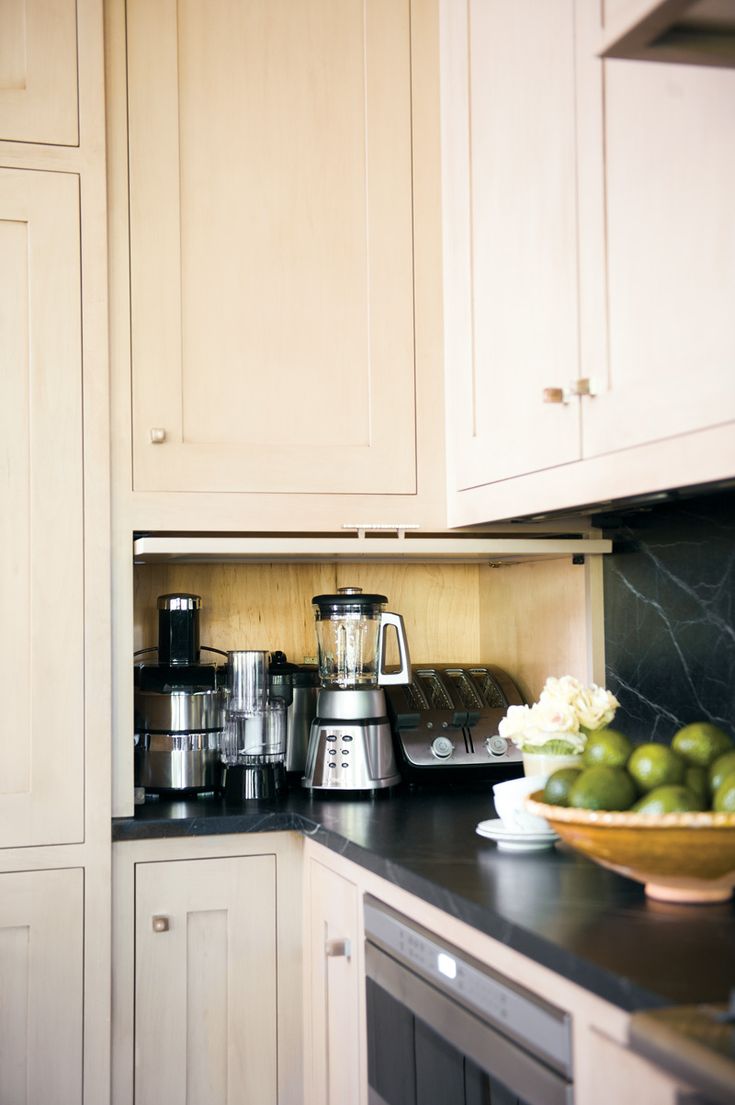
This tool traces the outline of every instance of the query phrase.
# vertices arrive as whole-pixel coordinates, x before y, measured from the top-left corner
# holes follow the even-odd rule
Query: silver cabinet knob
[[[347,959],[351,959],[351,940],[343,938],[341,939],[331,939],[326,941],[325,948],[325,953],[327,957],[343,957]]]
[[[166,438],[166,432],[165,428],[151,428],[150,433],[150,440],[152,444],[160,444],[165,442]]]
[[[169,931],[169,917],[159,915],[157,916],[153,916],[152,921],[152,930],[157,933]]]

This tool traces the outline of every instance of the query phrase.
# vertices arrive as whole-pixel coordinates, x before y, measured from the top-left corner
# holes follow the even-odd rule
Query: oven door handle
[[[573,1087],[567,1080],[511,1041],[475,1014],[462,1006],[368,941],[366,945],[366,973],[368,977],[459,1051],[492,1077],[502,1083],[527,1105],[573,1105]]]

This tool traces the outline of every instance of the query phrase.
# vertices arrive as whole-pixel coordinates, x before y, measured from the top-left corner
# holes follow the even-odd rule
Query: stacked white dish
[[[493,840],[500,851],[517,852],[539,851],[552,847],[559,837],[546,820],[530,813],[525,807],[525,800],[528,795],[544,787],[546,779],[542,776],[525,776],[497,784],[493,788],[494,806],[499,817],[480,822],[475,829],[478,835]]]

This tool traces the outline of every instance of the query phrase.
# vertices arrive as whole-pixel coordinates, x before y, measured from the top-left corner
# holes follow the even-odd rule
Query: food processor
[[[252,799],[269,799],[280,796],[286,789],[285,757],[287,704],[283,697],[275,697],[269,693],[270,654],[263,650],[229,651],[227,660],[225,725],[222,743],[222,759],[224,766],[224,797],[229,803]]]
[[[388,599],[385,595],[363,593],[360,587],[343,587],[335,594],[317,595],[312,600],[315,615],[320,686],[315,717],[311,729],[302,786],[312,790],[371,792],[398,784],[401,780],[396,766],[383,686],[410,682],[412,672],[402,616],[385,610]],[[400,670],[388,672],[384,669],[386,632],[389,626],[395,630],[400,658]]]

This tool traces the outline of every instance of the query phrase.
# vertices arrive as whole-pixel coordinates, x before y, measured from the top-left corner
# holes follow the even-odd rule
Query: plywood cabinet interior
[[[571,673],[582,679],[604,678],[600,655],[594,656],[594,642],[602,623],[600,558],[591,557],[585,566],[566,558],[500,567],[474,564],[198,564],[148,564],[135,567],[135,649],[157,643],[156,599],[159,594],[186,590],[202,596],[201,642],[224,650],[242,648],[283,649],[293,661],[315,660],[316,644],[311,598],[316,594],[333,592],[340,586],[360,586],[367,592],[387,595],[389,608],[403,615],[412,660],[424,662],[491,662],[505,667],[531,701],[537,696],[547,675]],[[398,663],[398,656],[389,653],[389,663]]]
[[[371,2],[255,0],[132,0],[127,7],[133,405],[133,484],[136,491],[416,494],[412,199],[411,30],[409,0]]]
[[[136,866],[135,973],[135,1105],[186,1105],[193,1102],[211,1105],[277,1105],[277,1058],[276,857],[263,855],[141,863]]]
[[[4,0],[0,6],[0,140],[73,146],[78,143],[77,32],[77,6],[74,0]]]
[[[0,728],[3,769],[0,784],[0,846],[55,844],[82,841],[84,829],[84,664],[82,360],[81,343],[79,177],[71,173],[0,169],[0,343],[4,365],[0,377],[0,507],[8,529],[0,550],[0,602],[4,626],[0,648],[0,696],[12,705],[12,722]]]
[[[82,1101],[83,950],[84,879],[82,869],[63,869],[0,873],[0,1101],[9,1105],[68,1105]]]

